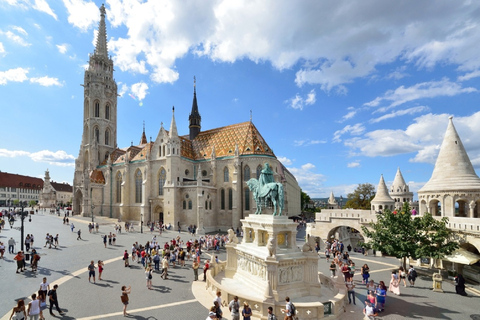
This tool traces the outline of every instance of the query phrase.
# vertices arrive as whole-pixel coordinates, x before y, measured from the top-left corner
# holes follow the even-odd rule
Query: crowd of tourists
[[[333,278],[337,276],[337,270],[341,273],[345,284],[349,303],[356,304],[355,296],[356,284],[353,280],[354,274],[360,274],[362,278],[361,283],[364,287],[367,299],[366,298],[364,311],[365,315],[368,319],[372,319],[380,313],[385,311],[387,292],[390,292],[396,295],[400,295],[400,288],[402,281],[405,288],[407,278],[412,288],[415,284],[415,281],[418,275],[414,267],[410,265],[407,272],[401,265],[398,270],[393,270],[388,287],[383,280],[376,283],[370,279],[370,269],[368,264],[364,264],[359,270],[348,254],[352,247],[346,249],[341,241],[335,240],[326,242],[325,256],[327,263],[329,263],[330,276]]]

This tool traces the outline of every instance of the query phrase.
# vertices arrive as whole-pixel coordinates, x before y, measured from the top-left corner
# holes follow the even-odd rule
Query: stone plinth
[[[247,287],[251,295],[262,301],[279,302],[283,303],[286,296],[296,300],[302,297],[313,296],[320,297],[320,284],[318,280],[318,255],[313,251],[302,252],[296,245],[297,224],[284,216],[260,215],[251,215],[241,220],[244,235],[242,243],[235,246],[227,246],[227,263],[225,273],[226,278],[233,279],[235,283],[243,284]]]

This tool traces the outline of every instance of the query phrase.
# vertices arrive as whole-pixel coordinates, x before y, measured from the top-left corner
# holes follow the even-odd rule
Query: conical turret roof
[[[100,8],[101,18],[99,24],[97,39],[95,51],[95,55],[99,55],[108,58],[107,39],[107,34],[106,30],[105,17],[106,11],[104,5],[102,4]]]
[[[449,123],[437,159],[431,178],[418,192],[430,192],[456,190],[480,190],[480,179],[477,175],[466,152],[462,142],[453,124],[453,117],[449,117]]]
[[[174,107],[172,107],[172,118],[170,128],[169,134],[170,138],[177,137],[178,135],[176,123],[174,113]]]
[[[393,193],[400,193],[407,192],[408,190],[407,185],[400,170],[400,168],[397,168],[397,171],[392,185],[391,190]]]
[[[382,174],[378,185],[377,190],[375,197],[371,200],[372,204],[373,202],[378,203],[393,203],[394,201],[389,194],[389,193]]]
[[[328,204],[337,204],[336,200],[334,196],[333,191],[332,191],[328,200]]]

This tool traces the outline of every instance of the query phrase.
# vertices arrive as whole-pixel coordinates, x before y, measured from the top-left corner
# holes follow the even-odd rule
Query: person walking
[[[15,257],[14,258],[17,264],[17,268],[16,273],[19,273],[19,269],[22,273],[25,269],[25,263],[24,258],[23,251],[19,251]]]
[[[50,286],[48,282],[46,277],[45,276],[42,280],[41,284],[40,282],[40,287],[39,292],[40,290],[41,295],[39,293],[39,296],[41,296],[41,299],[42,302],[46,300],[47,294],[50,289]]]
[[[70,226],[71,232],[74,232],[74,228],[75,228],[73,221],[72,224]]]
[[[37,295],[33,293],[31,297],[32,301],[28,304],[27,314],[30,318],[30,320],[33,320],[44,319],[42,311],[40,307],[40,302],[42,301],[38,298],[37,300]]]
[[[55,315],[53,312],[53,307],[55,306],[60,315],[62,315],[64,314],[59,307],[58,302],[57,291],[58,285],[54,284],[53,289],[48,292],[50,306],[49,311],[50,311],[50,315],[55,316]]]
[[[455,278],[455,285],[456,293],[463,296],[467,296],[467,294],[465,290],[465,280],[462,274],[458,274]]]
[[[8,241],[8,245],[9,251],[10,254],[14,254],[14,250],[16,243],[12,236]]]
[[[152,274],[152,270],[151,265],[148,265],[145,270],[146,280],[146,285],[149,290],[152,290],[152,278],[153,278]]]
[[[391,279],[389,285],[389,291],[395,294],[396,295],[400,295],[400,285],[399,278],[396,272],[396,270],[393,270],[391,275]]]
[[[124,266],[127,267],[129,267],[129,254],[127,248],[124,252],[123,258],[124,262]]]
[[[95,282],[95,269],[96,269],[93,259],[90,264],[89,264],[87,268],[89,273],[89,282],[91,282],[91,278],[93,277],[94,284]]]
[[[123,306],[123,315],[125,316],[130,315],[125,311],[127,311],[127,307],[129,303],[129,298],[128,294],[132,293],[131,292],[131,287],[126,287],[125,285],[121,287],[122,292],[121,299]]]
[[[347,288],[349,304],[351,304],[353,298],[353,304],[356,305],[355,296],[355,289],[354,291],[355,285],[353,281],[353,278],[350,278],[349,280],[345,282],[346,288]]]
[[[417,277],[417,273],[416,271],[412,265],[410,265],[409,268],[407,276],[411,286],[414,287],[415,281]]]
[[[194,281],[198,281],[198,273],[199,265],[197,261],[195,259],[192,263],[192,267],[194,274]]]
[[[103,242],[104,243],[104,247],[107,248],[107,235],[106,234],[102,236]]]
[[[367,284],[370,276],[369,273],[369,268],[367,264],[364,264],[361,269],[362,279],[363,277],[362,284]]]
[[[244,302],[244,306],[242,312],[243,320],[251,320],[252,311],[247,302]]]
[[[276,316],[273,312],[273,309],[270,305],[267,310],[268,314],[268,316],[267,320],[278,320]]]
[[[210,267],[209,262],[208,260],[205,260],[205,263],[203,269],[203,275],[204,273],[203,281],[206,281],[206,274],[209,268]]]
[[[331,274],[331,278],[334,278],[336,274],[336,266],[335,261],[332,260],[329,268]]]
[[[12,310],[12,312],[9,318],[9,320],[10,320],[15,316],[14,320],[25,320],[27,315],[26,312],[25,304],[23,299],[19,299],[17,302],[17,304]]]
[[[380,281],[376,293],[376,309],[380,312],[384,311],[385,304],[386,300],[387,289],[384,282],[382,281]]]
[[[400,265],[398,273],[399,274],[400,282],[403,281],[404,285],[404,287],[407,287],[406,282],[406,273],[402,265],[401,267]]]
[[[289,297],[288,296],[285,298],[286,304],[286,305],[285,309],[282,309],[282,312],[286,314],[285,315],[284,320],[293,320],[293,317],[295,312],[293,303],[291,302]]]
[[[81,230],[80,228],[77,232],[77,236],[78,234],[77,239],[78,240],[83,240],[81,237]]]
[[[99,272],[99,276],[98,279],[101,280],[103,279],[101,278],[104,268],[104,264],[102,260],[98,260],[97,264]]]
[[[229,306],[229,311],[231,312],[232,320],[239,320],[240,314],[239,309],[240,311],[240,306],[238,300],[238,296],[234,296],[234,298],[230,301]]]

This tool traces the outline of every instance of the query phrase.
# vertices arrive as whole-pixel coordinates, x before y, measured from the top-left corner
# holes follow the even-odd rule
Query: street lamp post
[[[10,214],[10,204],[11,198],[10,198],[6,201],[8,202],[7,207],[8,205],[8,211]]]
[[[24,205],[22,202],[21,206],[21,210],[20,214],[21,220],[21,251],[25,250],[24,249],[24,220],[28,214],[28,210],[27,212],[24,212]],[[29,222],[31,222],[31,214],[29,217]]]
[[[94,211],[95,207],[93,203],[91,205],[91,210],[92,224],[94,223]]]
[[[141,226],[140,224],[140,230],[142,234],[143,232],[143,213],[141,213],[141,224],[140,222]]]
[[[342,207],[343,201],[343,196],[340,196],[340,209],[344,208]]]

